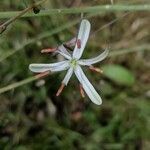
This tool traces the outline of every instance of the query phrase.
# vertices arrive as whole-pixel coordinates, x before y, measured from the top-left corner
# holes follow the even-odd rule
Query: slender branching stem
[[[0,26],[0,34],[4,32],[8,26],[19,18],[26,14],[26,13],[34,8],[39,5],[45,2],[47,0],[41,0],[41,1],[34,3],[25,9],[19,12],[14,16],[5,22],[1,25]]]

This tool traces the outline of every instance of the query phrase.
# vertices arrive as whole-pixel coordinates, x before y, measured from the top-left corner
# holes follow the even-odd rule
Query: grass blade
[[[119,4],[121,5],[103,5],[90,7],[86,7],[70,8],[56,9],[44,10],[40,10],[42,11],[38,14],[30,13],[28,13],[21,17],[37,17],[46,16],[55,15],[70,14],[74,14],[87,13],[104,12],[115,12],[132,11],[132,12],[139,11],[150,11],[150,4],[136,5],[123,5]],[[0,12],[0,19],[8,18],[16,16],[19,12],[20,11],[10,11],[8,12]]]

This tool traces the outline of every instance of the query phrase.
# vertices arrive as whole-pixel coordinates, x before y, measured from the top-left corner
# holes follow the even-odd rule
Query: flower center
[[[72,59],[71,61],[70,59],[70,65],[74,68],[75,68],[77,64],[77,60],[76,59]]]

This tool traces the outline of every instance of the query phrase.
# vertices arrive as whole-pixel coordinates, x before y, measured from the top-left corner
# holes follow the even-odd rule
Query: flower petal
[[[68,69],[69,65],[69,61],[62,61],[60,62],[48,64],[31,64],[29,65],[29,69],[33,72],[39,73],[47,71],[56,72],[56,71],[60,71]]]
[[[66,85],[67,85],[73,73],[73,69],[74,68],[70,67],[69,70],[68,70],[66,75],[65,76],[65,77],[62,82],[63,83]]]
[[[83,20],[81,21],[83,22],[81,22],[78,34],[77,40],[80,40],[81,42],[81,47],[78,47],[77,41],[76,43],[75,50],[74,48],[73,54],[73,58],[79,59],[81,57],[87,42],[87,39],[88,41],[91,26],[89,21],[85,19]]]
[[[63,56],[67,59],[71,60],[69,59],[71,59],[71,55],[70,54],[63,45],[60,45],[57,49],[57,51],[55,52],[57,52]]]
[[[77,66],[75,70],[75,73],[77,77],[81,84],[82,84],[83,88],[93,103],[94,103],[98,105],[100,105],[102,103],[102,99],[101,98],[94,88],[93,86],[89,81],[82,70],[80,66]]]
[[[80,65],[85,65],[90,66],[91,65],[99,62],[106,58],[109,52],[109,51],[107,48],[105,51],[96,57],[89,59],[82,59],[78,61]]]

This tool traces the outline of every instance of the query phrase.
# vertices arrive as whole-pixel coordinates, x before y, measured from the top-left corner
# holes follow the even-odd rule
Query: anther
[[[81,48],[81,40],[79,39],[78,38],[76,44],[77,42],[77,48]]]
[[[101,69],[96,67],[90,66],[89,69],[96,72],[101,73],[103,73],[103,69],[102,71]]]
[[[47,71],[40,73],[35,76],[37,79],[40,78],[47,76],[50,72],[51,71]]]
[[[57,48],[48,48],[47,49],[43,49],[42,48],[41,53],[48,53],[56,51]]]
[[[84,90],[82,85],[80,83],[79,87],[80,89],[80,93],[83,98],[85,97],[85,95]]]
[[[59,96],[62,92],[63,88],[64,90],[65,85],[66,84],[62,83],[56,94],[56,96]]]

